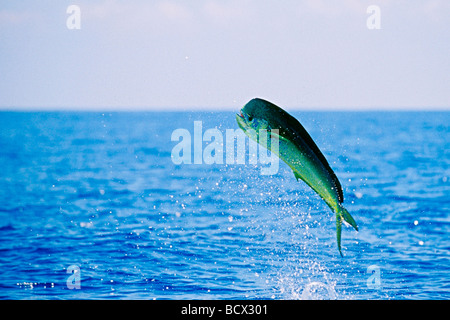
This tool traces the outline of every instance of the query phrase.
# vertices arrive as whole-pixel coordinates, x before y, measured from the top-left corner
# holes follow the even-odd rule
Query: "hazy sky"
[[[168,109],[219,108],[236,109],[254,97],[263,97],[286,108],[325,109],[353,108],[362,109],[450,109],[450,0],[279,0],[198,0],[184,1],[170,0],[158,1],[140,0],[32,1],[0,0],[0,108],[57,109]],[[69,29],[66,24],[68,18],[67,7],[74,4],[81,9],[80,22],[81,29]],[[371,4],[380,7],[380,29],[369,29],[366,21],[374,17],[366,10]]]

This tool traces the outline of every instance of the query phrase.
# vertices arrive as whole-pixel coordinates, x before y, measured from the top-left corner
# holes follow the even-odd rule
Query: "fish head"
[[[245,131],[254,130],[258,132],[260,130],[270,130],[271,126],[270,122],[271,118],[270,110],[266,109],[264,104],[257,103],[259,99],[253,99],[242,108],[238,114],[236,114],[236,119],[238,124],[241,129]]]

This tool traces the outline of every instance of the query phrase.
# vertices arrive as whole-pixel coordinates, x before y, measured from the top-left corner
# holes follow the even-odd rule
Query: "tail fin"
[[[357,231],[359,230],[355,221],[348,211],[341,205],[340,204],[338,212],[336,212],[336,221],[337,239],[337,243],[339,252],[342,258],[343,256],[341,249],[341,239],[342,225],[342,221],[346,221],[348,223]]]
[[[358,227],[354,219],[346,209],[341,205],[340,204],[340,209],[341,209],[339,213],[345,221],[351,225],[356,231],[358,231]]]
[[[341,249],[341,241],[342,223],[342,218],[340,214],[336,213],[336,223],[337,239],[337,243],[339,252],[341,256],[342,258],[343,256]]]

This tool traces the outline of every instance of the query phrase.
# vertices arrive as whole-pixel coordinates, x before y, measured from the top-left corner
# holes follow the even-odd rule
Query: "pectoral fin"
[[[289,144],[293,145],[292,141],[291,141],[287,138],[281,135],[273,130],[270,131],[271,136],[275,137],[280,142],[288,143]],[[293,170],[294,175],[297,180],[303,180],[299,174],[295,171]],[[292,167],[291,168],[292,170]]]
[[[289,139],[283,136],[276,132],[275,131],[274,129],[271,129],[270,131],[270,135],[275,137],[276,138],[280,141],[289,142],[287,143],[292,143]],[[276,129],[277,132],[279,130],[277,129]]]

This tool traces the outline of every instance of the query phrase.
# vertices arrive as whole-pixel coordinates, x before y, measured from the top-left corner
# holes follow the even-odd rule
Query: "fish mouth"
[[[247,123],[245,115],[242,113],[242,109],[240,112],[236,114],[236,118],[238,125],[244,132],[246,131]]]

